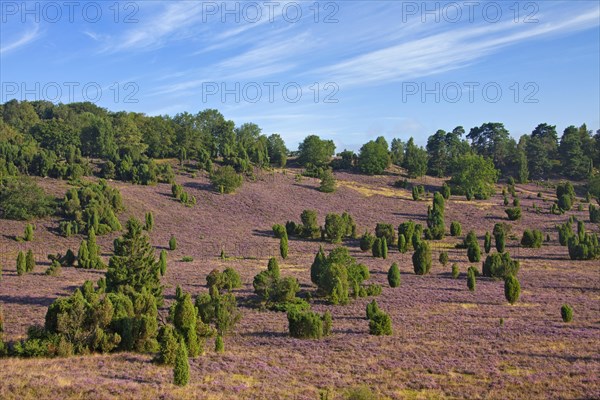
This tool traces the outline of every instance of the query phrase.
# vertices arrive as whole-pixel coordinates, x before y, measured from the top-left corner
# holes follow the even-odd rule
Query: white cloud
[[[41,33],[38,25],[36,24],[33,29],[29,31],[24,33],[20,38],[13,42],[6,45],[0,46],[0,54],[6,53],[15,50],[28,44],[34,41],[40,37]]]

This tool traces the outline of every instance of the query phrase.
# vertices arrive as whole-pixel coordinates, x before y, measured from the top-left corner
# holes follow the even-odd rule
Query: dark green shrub
[[[440,192],[444,199],[448,200],[449,199],[451,194],[451,190],[450,186],[446,183],[444,183],[442,187]]]
[[[468,201],[471,201],[474,197],[475,195],[474,190],[469,188],[465,192],[465,196]]]
[[[600,257],[600,246],[597,234],[586,233],[585,230],[580,230],[579,234],[575,234],[568,239],[568,246],[569,256],[571,260],[588,260]]]
[[[388,245],[394,245],[396,242],[396,237],[395,230],[392,224],[378,223],[375,230],[375,236],[379,238],[385,238]]]
[[[600,223],[600,207],[597,207],[592,204],[590,204],[589,207],[589,217],[591,222],[594,223]]]
[[[349,237],[353,239],[357,239],[357,229],[356,224],[353,218],[349,213],[345,212],[341,214],[341,216],[346,228],[346,231],[344,236]]]
[[[509,220],[513,221],[518,220],[521,218],[521,208],[519,207],[512,207],[514,208],[509,208],[505,209],[505,211],[509,219]]]
[[[319,250],[315,256],[314,260],[311,266],[311,280],[314,284],[318,286],[324,271],[326,267],[326,257],[322,246],[320,246]]]
[[[439,262],[445,267],[449,260],[449,257],[447,252],[445,251],[443,252],[441,252],[439,256]]]
[[[188,358],[187,349],[183,339],[180,339],[175,359],[175,363],[173,371],[173,381],[175,385],[180,386],[186,386],[189,381],[189,362]]]
[[[157,361],[161,364],[172,366],[175,366],[176,356],[179,344],[175,334],[174,328],[170,325],[165,325],[160,328],[158,335],[159,349],[159,353],[157,357]]]
[[[218,353],[224,353],[224,342],[222,336],[218,335],[217,336],[215,340],[215,352]]]
[[[513,200],[513,207],[519,207],[520,205],[520,201],[518,197],[515,197]]]
[[[504,282],[504,287],[505,297],[507,301],[511,304],[513,304],[517,302],[519,298],[520,294],[520,284],[517,278],[513,275],[507,275]]]
[[[216,191],[223,194],[227,194],[234,193],[238,188],[242,186],[243,181],[243,177],[237,173],[233,167],[229,165],[227,165],[217,169],[211,174],[210,179],[212,184]]]
[[[398,228],[398,236],[404,236],[405,239],[407,243],[407,249],[409,247],[408,246],[412,246],[412,239],[414,235],[416,227],[414,222],[409,220],[409,221],[400,224]]]
[[[22,275],[26,273],[27,271],[25,258],[25,254],[21,251],[19,251],[16,262],[16,270],[18,275]]]
[[[422,241],[417,244],[412,259],[415,274],[420,275],[424,275],[430,272],[432,263],[431,252],[429,246],[427,242]]]
[[[302,230],[302,235],[303,237],[315,239],[321,236],[320,228],[317,222],[317,212],[313,210],[304,210],[301,215],[301,220],[303,225]]]
[[[372,249],[373,246],[376,239],[377,238],[373,235],[365,231],[363,235],[360,240],[360,247],[361,251],[365,252]]]
[[[378,284],[371,284],[367,285],[369,286],[364,287],[366,296],[379,296],[382,292],[382,286]]]
[[[561,308],[561,315],[563,322],[567,323],[572,321],[573,314],[573,310],[571,306],[567,304],[563,304]]]
[[[176,250],[177,246],[177,241],[174,235],[171,235],[169,242],[169,249],[172,251]]]
[[[507,196],[505,195],[504,194],[503,200],[503,204],[504,206],[508,206],[509,204],[509,200]]]
[[[280,254],[283,259],[287,259],[288,255],[288,240],[287,236],[285,236],[280,239]]]
[[[275,238],[281,238],[288,235],[288,234],[286,229],[287,228],[280,224],[277,224],[273,225],[272,229],[274,233]]]
[[[319,191],[326,193],[331,193],[335,192],[336,188],[336,180],[333,173],[330,169],[325,169],[321,175],[321,180],[319,188]]]
[[[29,249],[26,254],[25,264],[25,268],[26,272],[33,272],[35,268],[36,262],[35,264],[35,259],[33,253],[31,249]]]
[[[54,260],[45,272],[46,275],[51,276],[59,276],[61,272],[62,268],[60,262],[56,260]]]
[[[302,226],[293,221],[287,221],[285,227],[287,235],[290,236],[301,235],[302,231]]]
[[[373,335],[392,335],[392,326],[391,319],[388,314],[380,310],[370,318],[369,323],[369,333]]]
[[[467,255],[470,262],[479,262],[481,257],[481,251],[474,231],[470,231],[467,235],[464,241],[464,245],[466,246],[467,250]]]
[[[413,186],[412,189],[412,197],[414,201],[418,201],[420,199],[420,195],[419,188],[417,186]]]
[[[323,322],[323,336],[330,336],[332,332],[332,328],[333,324],[331,312],[327,311],[323,314],[322,318]]]
[[[372,246],[372,256],[377,258],[382,257],[383,249],[383,245],[382,247],[383,242],[383,238],[376,238]]]
[[[533,248],[539,248],[542,246],[543,238],[542,232],[538,230],[534,229],[532,230],[526,229],[523,234],[521,241],[521,245],[524,247]]]
[[[343,247],[337,247],[331,251],[327,258],[323,258],[318,255],[315,258],[315,268],[311,268],[311,279],[317,280],[318,293],[328,297],[333,304],[347,304],[349,297],[349,288],[354,289],[355,294],[360,290],[360,286],[363,281],[369,278],[369,272],[367,267],[361,264],[357,264],[355,259],[351,257],[347,248]]]
[[[455,236],[453,237],[459,236],[461,235],[462,229],[461,224],[457,221],[453,221],[451,224],[450,230],[451,236]]]
[[[452,276],[455,280],[456,279],[459,277],[460,273],[459,266],[457,264],[453,264],[452,267]]]
[[[506,240],[506,234],[504,230],[498,230],[494,232],[495,244],[496,250],[501,253],[504,252],[505,248]]]
[[[408,249],[408,243],[404,235],[402,233],[398,238],[398,249],[400,253],[406,253]]]
[[[484,237],[484,250],[486,254],[490,254],[489,253],[491,249],[491,235],[487,230]]]
[[[470,291],[474,292],[476,287],[476,276],[473,270],[472,270],[470,266],[469,269],[467,271],[467,286]]]
[[[147,212],[145,215],[145,224],[144,229],[149,232],[150,232],[153,230],[154,224],[154,217],[152,212]]]
[[[390,287],[394,288],[399,286],[401,281],[401,277],[399,269],[397,263],[393,263],[390,268],[387,276]]]
[[[202,346],[197,334],[197,327],[198,323],[197,318],[197,311],[188,292],[178,296],[176,303],[171,307],[169,317],[173,324],[177,333],[184,340],[189,356],[194,357],[198,356],[200,354]]]
[[[566,211],[570,210],[575,199],[575,193],[573,185],[569,181],[565,181],[558,184],[556,188],[556,196],[558,200],[558,205],[560,209]]]
[[[339,215],[334,213],[330,213],[326,215],[325,224],[325,233],[329,240],[333,243],[340,243],[345,235],[347,230],[346,225],[346,221]]]
[[[22,220],[30,220],[34,218],[41,218],[53,214],[55,210],[54,199],[46,194],[32,179],[23,176],[13,178],[9,178],[5,179],[0,182],[0,217],[5,219]]]
[[[371,320],[376,313],[380,312],[380,310],[376,301],[377,300],[372,300],[371,302],[367,304],[366,309],[366,318]]]
[[[34,239],[34,228],[32,224],[27,224],[25,228],[24,235],[23,237],[24,241],[33,241]]]
[[[567,246],[569,240],[574,234],[570,220],[569,220],[565,223],[557,226],[557,228],[559,236],[559,243],[563,246]]]
[[[166,274],[167,262],[167,258],[166,260],[167,254],[166,252],[163,248],[160,253],[159,264],[159,268],[161,276],[163,276]]]
[[[572,207],[572,197],[566,194],[564,194],[558,198],[558,200],[557,204],[561,211],[569,211]]]
[[[519,261],[512,260],[509,253],[505,252],[506,253],[495,253],[488,255],[483,265],[483,275],[487,277],[500,278],[504,278],[510,275],[516,275],[520,266]]]
[[[443,239],[445,231],[444,212],[445,206],[444,199],[440,193],[436,192],[433,199],[433,207],[428,209],[427,224],[428,228],[425,232],[425,238],[432,240],[439,240]]]
[[[388,251],[388,246],[387,241],[385,237],[382,237],[381,240],[381,256],[383,259],[387,259]]]
[[[89,254],[86,241],[82,241],[78,252],[77,260],[78,266],[79,268],[88,269],[89,267]]]
[[[220,294],[213,286],[208,294],[199,295],[196,299],[195,305],[198,311],[198,315],[204,324],[214,324],[215,332],[220,335],[224,336],[234,329],[241,317],[241,313],[239,312],[236,299],[233,293]]]
[[[319,339],[325,336],[325,333],[330,333],[331,331],[330,315],[327,317],[323,316],[311,311],[301,311],[293,310],[287,313],[290,336],[303,339]],[[326,317],[328,319],[327,324],[323,324]],[[324,325],[328,325],[325,330]]]

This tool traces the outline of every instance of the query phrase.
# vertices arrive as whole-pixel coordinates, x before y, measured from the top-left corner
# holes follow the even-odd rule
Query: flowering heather
[[[316,209],[321,226],[327,213],[349,211],[357,225],[357,232],[374,231],[377,222],[397,225],[410,219],[424,225],[431,198],[413,202],[410,191],[392,186],[399,175],[370,176],[336,172],[337,192],[319,193],[319,179],[306,178],[297,183],[293,177],[300,171],[289,169],[285,175],[279,172],[258,174],[256,182],[247,182],[233,195],[221,195],[211,190],[207,175],[177,177],[177,183],[197,199],[196,207],[187,207],[173,199],[167,183],[151,187],[110,182],[122,192],[125,210],[119,217],[123,223],[132,215],[142,219],[147,211],[154,214],[154,228],[149,235],[158,255],[174,234],[177,238],[177,250],[167,252],[168,267],[162,279],[166,301],[160,313],[165,320],[177,285],[194,296],[207,292],[206,276],[211,270],[232,267],[240,273],[243,287],[233,290],[243,316],[232,335],[225,337],[226,352],[218,355],[212,345],[205,346],[205,355],[190,359],[190,384],[183,389],[173,385],[172,369],[152,362],[153,356],[128,353],[49,359],[0,359],[0,397],[4,399],[151,399],[235,399],[319,399],[319,391],[330,389],[340,396],[347,389],[366,385],[383,398],[442,398],[541,399],[600,398],[600,343],[598,332],[600,321],[600,264],[598,260],[570,261],[567,248],[559,245],[555,227],[571,215],[588,222],[588,212],[574,208],[565,215],[549,214],[551,201],[541,203],[536,193],[542,191],[544,198],[554,198],[554,192],[531,185],[516,185],[523,217],[517,221],[507,221],[500,192],[487,200],[468,201],[455,195],[445,202],[445,221],[460,221],[463,233],[474,230],[480,243],[496,222],[508,222],[513,229],[506,239],[506,250],[522,264],[518,274],[522,296],[513,306],[505,302],[503,281],[478,276],[476,292],[470,292],[463,279],[452,279],[450,268],[434,262],[428,276],[414,275],[410,250],[402,255],[394,245],[385,260],[360,251],[359,240],[343,240],[357,262],[366,264],[372,274],[368,282],[381,284],[384,292],[376,298],[380,308],[390,315],[393,327],[392,336],[369,336],[369,322],[364,317],[369,298],[352,299],[348,306],[332,306],[316,298],[311,303],[313,312],[332,312],[333,334],[318,341],[290,338],[286,313],[252,309],[256,299],[251,279],[266,267],[269,257],[279,257],[279,240],[273,236],[271,226],[291,220],[299,221],[303,209]],[[105,272],[64,267],[59,277],[46,276],[47,254],[77,249],[82,238],[57,236],[58,218],[36,220],[35,242],[21,244],[13,239],[24,232],[25,222],[1,220],[0,261],[3,267],[0,298],[4,311],[4,340],[24,338],[29,325],[43,324],[47,307],[56,297],[69,295],[86,280],[97,281]],[[316,289],[310,279],[310,266],[321,244],[327,254],[334,244],[290,237],[288,259],[279,261],[282,276],[298,277],[303,292]],[[433,259],[446,250],[449,264],[457,264],[464,273],[470,264],[465,250],[455,248],[465,235],[430,242]],[[39,266],[34,272],[18,277],[15,267],[16,253],[31,248]],[[552,238],[538,249],[520,247],[523,230],[535,228]],[[103,260],[107,262],[117,232],[96,237]],[[68,187],[66,182],[38,178],[38,183],[60,198]],[[398,263],[402,284],[395,289],[388,286],[387,273],[393,262]],[[562,322],[560,308],[567,303],[577,311],[571,323]],[[439,189],[443,181],[428,177],[418,182],[431,192]],[[598,225],[588,224],[587,231],[598,232]],[[192,256],[193,262],[181,262],[183,256]],[[545,213],[533,211],[534,201]],[[220,259],[221,248],[227,256]]]

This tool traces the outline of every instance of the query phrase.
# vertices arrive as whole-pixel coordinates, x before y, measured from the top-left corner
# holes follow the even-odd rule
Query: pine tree
[[[175,236],[173,235],[171,235],[169,242],[169,249],[172,251],[176,250],[177,246],[177,242]]]
[[[30,248],[27,252],[26,257],[26,262],[25,260],[26,265],[25,270],[26,268],[26,272],[33,272],[35,267],[35,259],[33,253],[31,249]]]
[[[174,380],[174,384],[178,386],[186,386],[189,381],[189,363],[187,351],[186,346],[183,340],[184,339],[180,339],[179,344],[176,355],[175,361],[175,365],[173,371]]]
[[[17,274],[19,275],[23,275],[27,272],[26,265],[25,256],[23,252],[19,251],[17,258],[16,265]]]
[[[160,267],[154,256],[154,248],[150,245],[148,236],[143,233],[141,223],[137,220],[133,218],[127,222],[127,231],[121,238],[117,238],[114,242],[114,253],[109,262],[108,270],[106,274],[106,281],[107,291],[112,292],[117,292],[127,287],[131,287],[137,292],[147,289],[156,299],[158,304],[162,304],[162,287],[160,284]]]

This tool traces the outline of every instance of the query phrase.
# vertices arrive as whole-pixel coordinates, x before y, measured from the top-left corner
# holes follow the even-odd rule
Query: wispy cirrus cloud
[[[127,30],[123,33],[107,39],[102,52],[140,51],[157,49],[165,46],[171,40],[180,40],[192,37],[196,34],[202,17],[202,3],[183,1],[175,1],[166,3],[159,2],[149,7],[144,3],[146,14],[138,18],[139,22],[131,29]]]
[[[0,42],[0,54],[8,53],[9,52],[14,51],[31,43],[39,38],[42,34],[40,28],[37,23],[33,28],[28,31],[23,33],[18,39],[7,44],[2,43],[5,39]]]
[[[372,85],[412,78],[426,77],[436,74],[466,67],[504,48],[528,40],[559,35],[598,26],[600,13],[599,8],[595,7],[576,14],[546,15],[540,19],[548,22],[538,24],[518,25],[511,21],[482,25],[470,25],[462,28],[445,31],[406,40],[401,43],[382,48],[352,57],[346,60],[315,69],[314,73],[335,81],[344,87]]]

